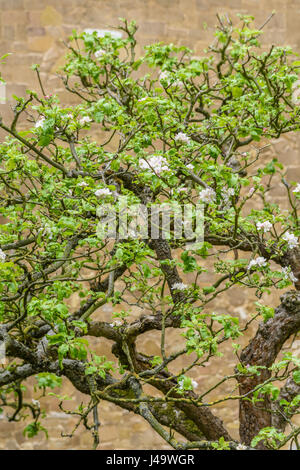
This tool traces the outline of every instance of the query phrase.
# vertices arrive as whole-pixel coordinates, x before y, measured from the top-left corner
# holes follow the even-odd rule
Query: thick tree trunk
[[[285,341],[293,334],[300,330],[300,294],[294,291],[290,291],[281,297],[282,304],[275,311],[274,318],[269,319],[266,323],[261,323],[255,336],[241,353],[241,361],[244,366],[251,365],[270,367],[275,360]],[[261,429],[272,425],[272,409],[268,397],[261,402],[254,405],[250,402],[246,400],[240,400],[240,437],[242,442],[249,446],[254,436],[256,436]],[[240,395],[250,394],[247,396],[251,398],[252,394],[250,393],[257,385],[261,384],[271,376],[270,371],[264,369],[259,376],[242,377],[239,380]],[[263,444],[260,444],[259,448],[264,448]]]
[[[288,423],[290,416],[285,414],[284,407],[280,405],[281,400],[285,400],[290,402],[298,395],[300,395],[300,384],[295,383],[291,376],[286,382],[285,386],[282,388],[279,396],[275,403],[272,403],[273,416],[272,417],[272,426],[273,426],[280,431],[284,431]],[[296,407],[290,411],[296,411]]]

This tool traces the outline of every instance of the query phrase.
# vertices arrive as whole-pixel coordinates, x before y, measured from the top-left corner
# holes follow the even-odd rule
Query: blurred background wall
[[[190,47],[199,56],[212,39],[217,14],[227,13],[234,19],[237,12],[255,15],[257,26],[261,26],[272,11],[276,10],[277,14],[266,27],[263,41],[265,45],[278,44],[291,46],[300,53],[300,0],[0,0],[0,54],[13,53],[0,68],[6,83],[7,104],[0,104],[0,113],[4,119],[9,118],[12,93],[23,97],[27,88],[38,89],[36,77],[29,66],[35,63],[40,64],[47,94],[58,92],[63,102],[70,103],[70,95],[65,93],[55,72],[63,62],[65,51],[63,43],[74,29],[83,30],[87,28],[110,29],[118,24],[118,17],[137,20],[139,27],[138,36],[140,53],[144,45],[158,41],[171,42]],[[0,449],[89,449],[92,444],[91,435],[81,427],[72,439],[60,438],[61,432],[70,433],[76,421],[68,415],[58,411],[56,398],[45,398],[40,401],[48,413],[48,418],[42,421],[49,431],[48,441],[42,434],[31,440],[25,439],[22,433],[25,423],[8,423],[0,414]],[[140,417],[132,416],[111,404],[102,404],[100,408],[100,418],[102,425],[100,435],[102,449],[162,449],[168,447]],[[293,135],[281,139],[268,150],[267,156],[275,156],[288,167],[288,177],[299,182],[300,178],[298,139]],[[230,298],[225,295],[222,308],[217,304],[213,307],[222,312],[229,312],[244,319],[253,309],[253,298],[246,297],[244,292],[235,288],[230,291]],[[195,378],[200,384],[205,380],[206,387],[226,372],[231,373],[234,363],[225,348],[224,370],[220,371],[213,363],[207,373]],[[233,436],[238,436],[237,406],[227,404],[217,410]],[[148,354],[157,353],[158,338],[155,333],[149,333],[142,347]],[[65,383],[63,393],[70,395],[70,409],[86,397],[74,392],[70,384]],[[285,197],[279,189],[274,191],[277,199]],[[270,304],[276,305],[276,295],[270,298]],[[101,354],[111,346],[107,343]],[[109,316],[109,311],[103,311],[103,316]],[[208,28],[203,29],[204,22]]]

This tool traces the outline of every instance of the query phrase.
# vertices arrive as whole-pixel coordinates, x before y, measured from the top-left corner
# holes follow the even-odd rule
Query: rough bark
[[[281,304],[275,311],[274,317],[265,322],[260,323],[257,333],[247,346],[242,352],[240,360],[245,366],[252,365],[270,367],[274,362],[285,341],[300,329],[300,294],[294,291],[290,291],[281,297]],[[252,438],[263,428],[272,425],[271,403],[266,397],[263,401],[254,405],[250,402],[246,400],[240,400],[240,435],[241,441],[250,446]],[[239,378],[240,395],[250,394],[247,396],[251,399],[251,391],[270,377],[272,373],[268,370],[263,370],[259,376],[243,377]]]
[[[272,404],[272,409],[273,413],[272,418],[272,425],[277,429],[282,432],[284,431],[288,423],[290,416],[285,414],[284,407],[280,405],[280,401],[283,400],[290,402],[298,395],[300,394],[300,384],[295,383],[292,377],[286,380],[286,384],[282,388],[279,396],[275,403]],[[291,412],[296,411],[296,408],[292,409],[291,408]]]
[[[186,399],[181,402],[176,404],[173,408],[183,411],[187,417],[192,421],[208,440],[217,440],[222,437],[226,440],[231,441],[232,439],[222,422],[217,416],[212,413],[209,407],[205,406],[200,403],[198,404],[189,403]],[[165,394],[169,392],[169,396],[180,398],[179,394],[173,391],[170,394],[170,390],[178,383],[171,379],[171,375],[167,371],[163,371],[156,376],[156,380],[149,381],[150,384],[161,391]],[[136,362],[136,366],[139,372],[149,369],[149,358],[140,354],[135,356]],[[193,392],[186,392],[186,398],[190,398],[197,399],[197,395]]]

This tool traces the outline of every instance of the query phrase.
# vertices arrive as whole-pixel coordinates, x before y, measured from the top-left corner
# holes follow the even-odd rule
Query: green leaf
[[[298,371],[294,371],[293,374],[293,379],[296,384],[300,384],[300,370],[296,370]]]

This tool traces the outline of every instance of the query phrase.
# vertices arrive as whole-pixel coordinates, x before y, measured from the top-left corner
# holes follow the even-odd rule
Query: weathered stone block
[[[46,35],[47,36],[38,36],[34,37],[29,40],[28,45],[29,50],[39,52],[43,52],[48,50],[52,45],[54,41],[54,38],[50,36]]]
[[[54,26],[60,25],[62,22],[62,15],[54,8],[50,6],[47,6],[43,11],[41,14],[41,21],[42,25],[47,26],[51,25]]]

